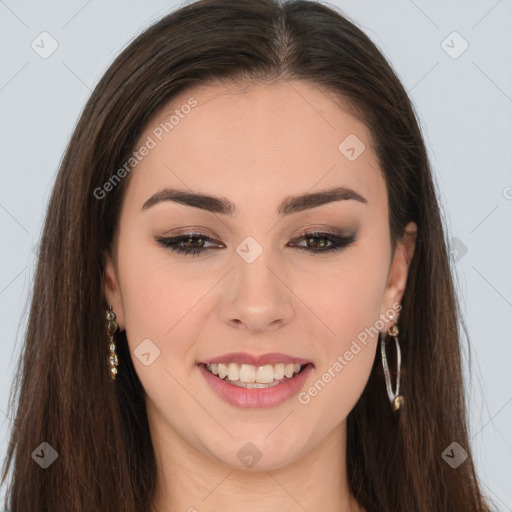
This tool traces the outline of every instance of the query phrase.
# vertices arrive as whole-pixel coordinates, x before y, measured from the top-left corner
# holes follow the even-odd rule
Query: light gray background
[[[470,407],[470,435],[479,474],[487,491],[503,511],[512,511],[512,347],[509,322],[512,317],[512,29],[512,0],[450,1],[431,0],[355,1],[332,1],[368,34],[390,60],[409,93],[418,112],[437,181],[450,239],[463,309],[471,337],[473,378],[468,384]],[[146,27],[181,3],[161,0],[130,1],[64,0],[41,2],[34,0],[0,0],[0,142],[1,146],[0,183],[0,323],[1,327],[0,390],[0,458],[5,455],[10,424],[7,400],[22,339],[34,273],[35,253],[47,202],[62,155],[80,113],[95,84],[118,53]],[[30,47],[45,30],[58,42],[58,49],[45,60]],[[452,34],[456,30],[470,46],[455,59],[465,43]]]

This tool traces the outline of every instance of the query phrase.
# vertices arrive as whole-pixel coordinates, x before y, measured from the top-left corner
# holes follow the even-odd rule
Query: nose
[[[222,321],[238,328],[242,328],[251,333],[274,330],[289,323],[294,313],[293,294],[286,284],[287,280],[284,270],[270,257],[270,253],[264,252],[250,264],[237,256],[234,263],[234,267],[224,285],[223,299],[221,309]]]

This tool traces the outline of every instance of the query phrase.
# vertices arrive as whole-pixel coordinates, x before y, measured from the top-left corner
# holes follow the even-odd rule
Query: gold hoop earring
[[[115,320],[116,316],[111,305],[106,312],[107,328],[107,333],[109,337],[109,347],[110,353],[108,361],[109,361],[110,373],[111,378],[114,382],[118,372],[117,368],[118,364],[118,358],[116,352],[116,346],[114,340],[114,335],[118,328],[118,325]]]
[[[397,365],[396,390],[393,393],[391,383],[391,379],[386,356],[386,333],[381,339],[381,351],[382,363],[385,375],[386,387],[388,396],[393,409],[395,411],[399,410],[404,405],[405,401],[404,397],[399,393],[400,387],[400,377],[401,355],[400,347],[397,335],[399,334],[399,329],[396,323],[388,329],[387,334],[388,335],[393,337],[396,345]],[[390,317],[394,319],[394,316]]]

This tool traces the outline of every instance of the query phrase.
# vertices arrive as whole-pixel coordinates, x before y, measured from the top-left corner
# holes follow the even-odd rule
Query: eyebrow
[[[232,216],[237,212],[236,206],[231,202],[225,198],[194,192],[170,188],[166,188],[151,196],[142,206],[142,210],[148,209],[153,206],[162,202],[171,201],[188,206],[202,209],[213,213]],[[362,196],[353,190],[347,187],[336,187],[317,192],[301,194],[301,195],[288,197],[284,199],[277,209],[277,213],[282,216],[300,212],[336,201],[353,200],[364,204],[368,204],[367,200]]]

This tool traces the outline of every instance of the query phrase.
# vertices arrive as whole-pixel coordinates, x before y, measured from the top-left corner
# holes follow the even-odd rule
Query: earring
[[[115,333],[118,328],[118,325],[115,320],[116,316],[111,305],[106,312],[107,328],[107,333],[109,337],[110,341],[109,347],[110,351],[109,359],[110,371],[111,380],[115,380],[116,376],[118,372],[117,368],[118,364],[118,360],[116,352],[116,346],[113,337]]]
[[[395,324],[387,330],[387,335],[394,337],[396,347],[397,359],[397,367],[396,390],[393,394],[392,390],[390,374],[387,362],[386,353],[386,334],[381,339],[381,349],[382,363],[385,375],[387,393],[394,411],[399,410],[404,404],[404,397],[399,394],[400,382],[400,375],[401,355],[399,343],[397,335],[399,334],[399,330],[397,324]],[[394,319],[394,314],[389,317]]]

